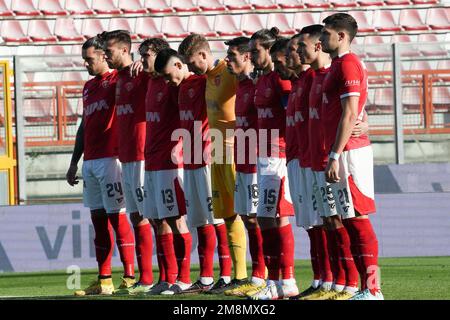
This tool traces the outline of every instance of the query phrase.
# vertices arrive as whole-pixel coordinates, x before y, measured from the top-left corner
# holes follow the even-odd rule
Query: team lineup
[[[277,28],[259,30],[250,37],[238,37],[225,42],[228,47],[226,58],[215,60],[206,38],[195,33],[186,37],[175,52],[163,38],[149,38],[139,45],[140,61],[132,62],[130,33],[122,30],[105,32],[83,43],[82,54],[87,70],[92,77],[83,88],[83,118],[77,133],[75,146],[67,176],[68,184],[78,184],[78,161],[84,156],[82,171],[84,205],[90,209],[95,233],[95,250],[99,276],[87,289],[75,291],[75,295],[136,295],[221,294],[258,300],[290,299],[313,300],[382,300],[378,266],[378,242],[368,215],[375,212],[372,149],[368,135],[368,122],[365,110],[368,88],[367,69],[351,49],[351,43],[358,30],[357,22],[348,14],[336,13],[323,20],[323,25],[308,25],[291,38],[281,37]],[[294,270],[295,239],[289,217],[295,217],[296,226],[307,230],[310,242],[310,255],[313,278],[309,288],[299,293]],[[122,282],[117,289],[113,286],[111,264],[114,247],[114,234],[124,271]],[[200,274],[191,275],[192,230],[197,232]],[[153,232],[156,245],[159,279],[153,279]],[[217,246],[220,277],[214,280],[214,255]],[[247,244],[251,258],[251,276],[247,275]],[[135,276],[135,256],[138,264],[139,280]]]

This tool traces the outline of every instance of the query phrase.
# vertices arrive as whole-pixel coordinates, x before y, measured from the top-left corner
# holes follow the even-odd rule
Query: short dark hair
[[[169,49],[170,47],[169,43],[165,40],[160,38],[151,38],[144,40],[139,46],[139,52],[141,55],[149,50],[150,50],[156,54],[156,55],[161,51],[165,49]]]
[[[155,60],[155,65],[154,63],[155,70],[156,72],[161,73],[166,66],[169,61],[172,57],[176,57],[183,61],[181,56],[179,55],[177,51],[170,48],[166,49],[164,49],[159,52]]]
[[[211,52],[211,50],[208,42],[206,38],[203,36],[199,34],[193,33],[185,38],[180,44],[178,49],[178,53],[181,55],[189,57],[199,50],[204,49],[210,52]]]
[[[226,45],[232,47],[237,47],[238,52],[242,54],[250,51],[249,42],[250,42],[250,38],[244,36],[240,36],[224,42],[225,44]]]
[[[306,26],[300,30],[300,35],[308,34],[310,38],[319,38],[321,35],[323,27],[323,25],[319,24],[316,24],[312,25]]]
[[[280,38],[278,39],[277,39],[270,49],[270,54],[271,54],[282,51],[286,51],[288,44],[288,43],[290,39],[286,38]]]
[[[351,15],[344,13],[337,13],[329,16],[323,20],[324,25],[328,25],[334,30],[339,31],[343,31],[343,30],[348,32],[350,36],[350,41],[352,41],[356,35],[358,31],[358,26],[356,21]]]
[[[261,45],[262,46],[266,49],[270,49],[275,42],[279,37],[279,33],[280,33],[279,29],[276,27],[274,27],[269,30],[270,29],[263,29],[259,30],[256,32],[251,36],[251,40],[259,40]]]
[[[124,44],[128,47],[128,48],[131,53],[131,46],[132,42],[131,39],[130,32],[126,30],[116,30],[108,32],[104,32],[99,36],[103,39],[105,46],[107,42],[111,40],[115,40],[117,42]]]
[[[97,36],[94,36],[85,41],[82,46],[82,50],[86,50],[91,47],[94,47],[95,50],[103,50],[104,48],[104,44],[101,38]]]

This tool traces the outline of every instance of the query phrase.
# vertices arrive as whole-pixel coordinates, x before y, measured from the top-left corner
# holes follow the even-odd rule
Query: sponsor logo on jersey
[[[296,111],[294,114],[294,118],[295,122],[304,122],[304,119],[300,111]]]
[[[160,117],[159,112],[146,112],[146,121],[149,122],[160,122]]]
[[[311,119],[315,119],[319,120],[320,119],[319,116],[318,109],[314,107],[310,107],[309,112],[309,118]]]
[[[286,119],[286,126],[290,127],[294,127],[295,125],[294,117],[292,116],[287,116]]]
[[[101,82],[101,86],[106,89],[107,88],[109,87],[109,81],[107,80],[105,80]]]
[[[129,114],[133,114],[134,112],[132,107],[131,104],[127,104],[123,105],[118,105],[117,108],[117,115],[119,116]]]
[[[360,80],[356,79],[354,80],[346,80],[345,83],[345,87],[354,86],[359,86],[360,84]]]
[[[270,118],[274,118],[272,111],[270,108],[258,108],[258,118],[263,119]]]
[[[179,110],[180,120],[185,121],[194,120],[193,112],[190,110]]]
[[[105,100],[101,100],[96,102],[95,102],[86,106],[84,110],[85,116],[88,116],[92,114],[96,111],[106,110],[110,108]]]
[[[249,125],[248,120],[247,122],[247,117],[243,116],[236,116],[236,127],[248,127]]]

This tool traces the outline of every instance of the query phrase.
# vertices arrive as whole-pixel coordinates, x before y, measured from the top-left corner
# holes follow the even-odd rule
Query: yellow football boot
[[[114,291],[114,294],[117,295],[126,295],[130,294],[130,289],[136,284],[136,280],[131,278],[122,278],[122,281],[120,285],[116,291]]]
[[[253,291],[256,292],[262,289],[266,286],[265,282],[264,282],[260,285],[255,284],[252,282],[248,282],[250,283],[245,284],[233,289],[227,290],[223,293],[228,296],[246,297],[248,293]]]
[[[328,298],[328,300],[349,300],[355,296],[355,293],[352,293],[345,290],[342,291]]]
[[[112,295],[114,291],[114,286],[111,278],[106,278],[108,279],[101,279],[93,281],[86,289],[82,290],[75,291],[74,294],[76,296],[97,295]]]
[[[337,294],[338,292],[332,289],[333,290],[325,290],[322,288],[314,292],[309,295],[299,298],[299,300],[327,300],[331,297]]]

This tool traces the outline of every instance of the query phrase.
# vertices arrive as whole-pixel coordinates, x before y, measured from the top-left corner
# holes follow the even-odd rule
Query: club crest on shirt
[[[107,88],[109,87],[109,81],[107,80],[103,81],[102,80],[101,86],[106,89]]]
[[[189,98],[193,99],[191,98],[193,98],[195,94],[195,90],[192,88],[191,87],[188,91],[188,94]]]
[[[163,92],[158,92],[157,97],[156,98],[157,102],[161,102],[161,101],[163,97]]]
[[[272,93],[272,89],[271,88],[267,88],[265,91],[265,97],[267,98],[271,97]]]
[[[133,89],[134,85],[132,82],[129,82],[125,84],[125,87],[128,92],[129,92]]]
[[[221,82],[221,76],[219,75],[217,75],[214,80],[214,82],[216,86],[220,86]]]

